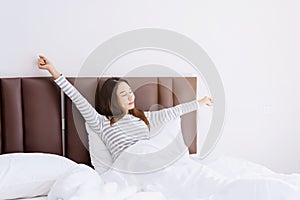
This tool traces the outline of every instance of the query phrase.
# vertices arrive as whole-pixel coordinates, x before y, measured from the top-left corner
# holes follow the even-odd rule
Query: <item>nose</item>
[[[129,94],[128,97],[129,102],[131,102],[133,99],[133,94]]]
[[[129,95],[128,98],[129,101],[133,100],[132,99],[132,95]]]

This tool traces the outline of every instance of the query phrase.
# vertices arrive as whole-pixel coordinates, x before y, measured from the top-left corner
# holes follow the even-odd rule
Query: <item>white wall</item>
[[[300,114],[300,93],[298,88],[300,84],[299,54],[300,50],[300,36],[299,15],[300,2],[295,0],[264,0],[240,1],[236,0],[220,1],[193,0],[189,1],[169,0],[161,1],[157,0],[147,1],[136,0],[120,1],[46,0],[42,1],[34,0],[0,0],[0,24],[1,28],[0,37],[0,77],[31,76],[48,76],[46,72],[38,70],[35,64],[38,53],[42,53],[50,58],[60,71],[67,76],[76,76],[83,62],[94,49],[103,42],[117,34],[139,28],[152,27],[172,30],[185,35],[201,45],[214,62],[220,74],[224,85],[226,97],[226,119],[221,139],[214,154],[226,154],[245,158],[265,165],[275,171],[285,173],[300,172],[300,128],[299,124]],[[184,69],[178,65],[178,61],[172,60],[171,65],[179,71],[185,73]],[[202,112],[210,116],[210,111],[206,108],[202,108]],[[111,73],[117,74],[121,71],[117,69]]]

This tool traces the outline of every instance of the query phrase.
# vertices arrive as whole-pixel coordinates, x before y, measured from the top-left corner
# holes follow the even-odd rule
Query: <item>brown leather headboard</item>
[[[62,155],[62,146],[61,111],[60,90],[53,82],[51,78],[3,78],[0,80],[1,88],[1,153],[20,152],[44,152]]]
[[[52,78],[44,77],[42,78],[4,78],[0,79],[0,109],[1,113],[0,118],[0,153],[21,152],[45,152],[63,155],[79,163],[84,163],[90,165],[90,159],[88,151],[87,135],[84,125],[84,121],[81,116],[66,95],[61,96],[61,92],[54,82]],[[155,110],[169,107],[196,99],[196,77],[178,78],[167,77],[143,78],[132,77],[126,78],[134,90],[136,97],[136,107],[145,110]],[[106,78],[100,78],[67,78],[73,85],[76,80],[76,87],[88,100],[93,105],[95,105],[95,94],[98,83],[100,89]],[[189,148],[190,153],[196,153],[197,149],[196,126],[196,112],[192,112],[182,117],[182,129],[186,144]],[[61,123],[63,118],[65,123]]]

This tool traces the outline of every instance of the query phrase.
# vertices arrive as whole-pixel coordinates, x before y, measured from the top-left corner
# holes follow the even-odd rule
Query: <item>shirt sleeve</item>
[[[101,133],[103,119],[104,117],[98,113],[95,109],[81,94],[62,74],[60,77],[54,80],[54,81],[62,90],[72,101],[75,105],[87,123],[93,131],[99,134]]]
[[[170,108],[166,108],[158,111],[150,111],[144,112],[150,124],[150,127],[154,127],[162,124],[178,117],[190,112],[197,110],[200,106],[198,102],[198,100],[196,100],[186,103],[180,104]]]

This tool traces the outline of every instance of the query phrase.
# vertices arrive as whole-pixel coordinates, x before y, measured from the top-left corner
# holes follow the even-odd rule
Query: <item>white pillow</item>
[[[5,199],[28,198],[43,195],[47,195],[50,189],[54,183],[61,175],[65,173],[71,168],[78,164],[64,157],[52,154],[40,153],[12,153],[0,155],[0,199]]]
[[[157,146],[158,149],[162,149],[165,148],[172,143],[175,142],[179,145],[186,146],[184,142],[184,141],[181,129],[181,119],[182,118],[178,117],[174,119],[169,121],[166,123],[162,124],[159,126],[152,128],[150,128],[150,133],[151,139],[154,145]]]
[[[113,163],[113,161],[111,153],[110,153],[98,134],[93,131],[86,122],[85,124],[86,130],[88,134],[89,147],[89,151],[91,160],[91,162],[95,170],[100,174],[104,173],[105,172],[110,168]]]
[[[91,200],[97,200],[102,199],[103,182],[101,178],[96,171],[89,167],[83,164],[78,164],[77,166],[69,170],[69,171],[59,178],[56,181],[48,194],[48,200],[56,200],[60,199],[67,200],[82,200],[86,199]]]

